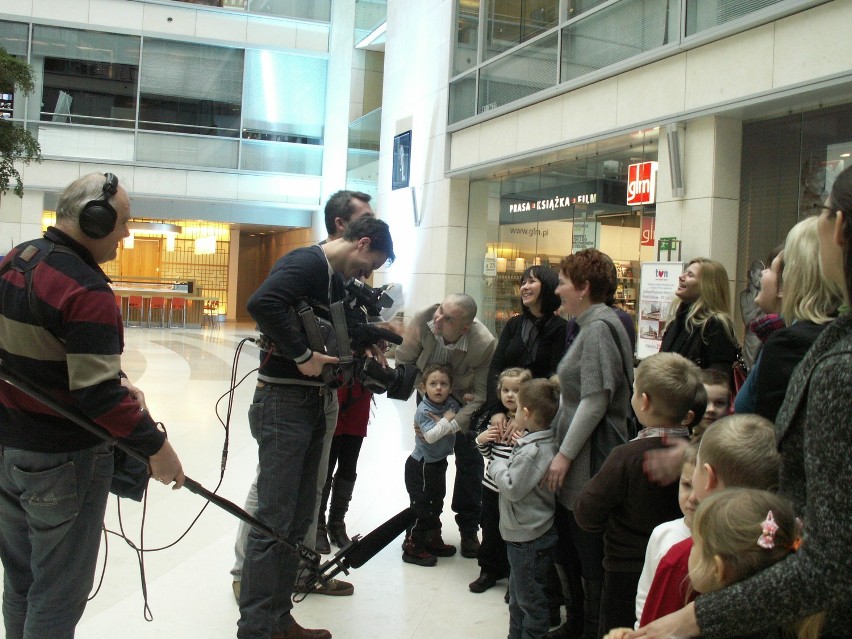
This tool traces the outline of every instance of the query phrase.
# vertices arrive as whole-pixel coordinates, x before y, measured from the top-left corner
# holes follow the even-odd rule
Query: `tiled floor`
[[[105,575],[101,591],[89,604],[76,634],[79,639],[203,638],[214,639],[235,637],[239,612],[231,590],[230,574],[237,520],[213,505],[208,506],[190,532],[173,547],[145,555],[145,571],[152,622],[146,621],[136,554],[119,538],[110,534]],[[476,561],[458,556],[439,560],[438,567],[424,568],[402,563],[399,538],[351,576],[356,591],[352,597],[311,596],[294,607],[294,617],[305,627],[327,627],[336,639],[432,639],[436,638],[495,639],[508,634],[508,610],[503,600],[505,581],[483,595],[470,593],[466,585],[478,575]],[[127,329],[124,369],[146,395],[151,413],[165,425],[188,475],[212,491],[218,483],[224,431],[215,414],[216,402],[227,390],[236,348],[242,337],[255,335],[250,325],[227,324],[217,329]],[[403,479],[403,464],[412,447],[413,399],[404,404],[379,395],[359,463],[359,477],[347,522],[350,533],[366,533],[408,505]],[[247,429],[246,413],[254,385],[257,348],[247,343],[238,364],[238,378],[249,375],[235,394],[227,466],[218,494],[241,505],[254,474],[257,448]],[[204,507],[205,501],[185,490],[174,492],[151,482],[144,535],[145,548],[161,547],[176,540]],[[142,507],[122,499],[122,518],[126,534],[138,544]],[[460,539],[451,514],[444,513],[444,540],[457,545]],[[108,528],[118,530],[117,502],[112,496],[106,512]],[[227,410],[227,398],[220,402],[220,414]]]

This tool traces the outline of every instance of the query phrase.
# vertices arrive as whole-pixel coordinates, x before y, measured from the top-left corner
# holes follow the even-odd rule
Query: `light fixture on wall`
[[[522,257],[517,257],[515,260],[515,272],[523,272],[526,268],[526,260]]]
[[[216,236],[208,236],[206,237],[197,238],[194,243],[194,251],[195,255],[212,254],[216,252]]]
[[[665,128],[669,157],[669,161],[672,192],[672,197],[681,199],[684,195],[684,172],[685,132],[685,125],[681,123],[669,123]]]
[[[540,266],[542,262],[541,257],[537,255],[536,255],[533,262],[535,266]]]
[[[503,257],[496,257],[496,269],[498,273],[507,273],[507,266],[508,262],[507,258]]]
[[[166,252],[175,252],[176,237],[176,233],[166,233]]]
[[[129,236],[123,239],[123,249],[133,249],[135,245],[135,237],[132,232]]]

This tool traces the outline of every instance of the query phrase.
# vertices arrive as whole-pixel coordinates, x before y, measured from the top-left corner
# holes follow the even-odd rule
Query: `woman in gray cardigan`
[[[824,330],[794,372],[777,419],[778,447],[782,457],[779,491],[791,499],[804,522],[803,547],[769,569],[728,588],[698,597],[693,603],[636,631],[631,637],[665,638],[673,635],[688,636],[728,637],[758,632],[766,628],[789,623],[824,610],[827,614],[821,637],[848,637],[852,626],[852,581],[849,577],[852,530],[849,518],[852,468],[852,319],[847,305],[842,314]],[[838,175],[818,223],[820,259],[824,275],[845,288],[847,303],[852,293],[852,166]]]
[[[553,459],[543,482],[557,494],[556,524],[560,539],[555,559],[562,583],[571,591],[572,609],[569,616],[569,635],[583,628],[583,636],[596,639],[603,574],[603,534],[583,531],[575,522],[572,510],[578,495],[591,476],[591,437],[606,415],[626,440],[630,394],[632,386],[632,350],[628,336],[616,313],[605,304],[609,292],[615,288],[615,270],[609,257],[593,248],[565,257],[560,264],[558,294],[562,300],[562,310],[576,317],[581,330],[557,368],[561,389],[561,406],[554,420],[559,451]]]

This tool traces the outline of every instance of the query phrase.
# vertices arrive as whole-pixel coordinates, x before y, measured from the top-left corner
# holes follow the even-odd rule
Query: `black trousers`
[[[486,573],[498,579],[508,576],[509,572],[509,566],[506,543],[501,537],[499,529],[499,493],[483,486],[482,493],[482,513],[481,517],[482,539],[477,556],[478,564],[482,572]]]
[[[440,516],[442,512],[444,499],[446,495],[446,473],[448,466],[446,459],[435,462],[418,461],[409,455],[405,465],[405,482],[411,505],[417,513],[417,519],[412,532],[417,535],[441,529]]]

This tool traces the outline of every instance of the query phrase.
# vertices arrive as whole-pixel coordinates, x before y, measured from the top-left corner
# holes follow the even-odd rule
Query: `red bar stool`
[[[134,325],[132,323],[133,313],[138,311],[138,323],[135,325],[141,327],[143,320],[143,298],[140,296],[131,296],[128,297],[127,307],[126,324],[129,327]]]
[[[168,326],[171,328],[178,326],[173,323],[175,310],[182,312],[182,321],[180,326],[185,329],[186,325],[186,308],[187,302],[185,298],[179,297],[169,299],[170,305]]]
[[[219,300],[208,300],[204,305],[203,309],[202,326],[208,325],[215,328],[218,328],[218,312]]]
[[[149,302],[148,315],[148,326],[150,326],[152,322],[152,316],[155,311],[160,313],[160,327],[165,329],[165,311],[166,301],[164,297],[152,297]]]

